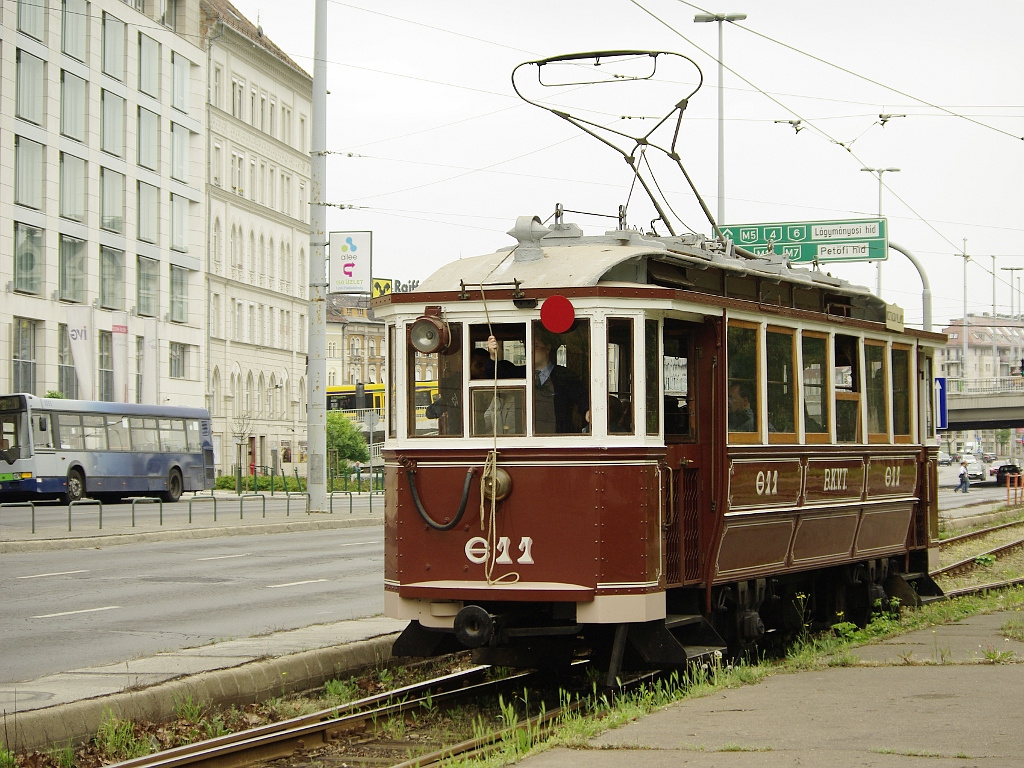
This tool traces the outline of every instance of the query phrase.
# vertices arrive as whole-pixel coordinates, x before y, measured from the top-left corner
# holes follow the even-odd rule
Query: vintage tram
[[[937,529],[937,455],[933,395],[934,352],[945,336],[895,325],[880,299],[816,268],[794,267],[784,255],[748,253],[722,237],[644,233],[626,225],[589,237],[558,208],[548,227],[535,217],[521,217],[510,232],[516,242],[491,254],[451,262],[410,292],[375,299],[374,312],[387,323],[389,390],[386,443],[385,612],[410,623],[393,648],[396,655],[425,655],[472,647],[479,661],[516,666],[552,666],[589,652],[612,681],[623,666],[675,666],[721,650],[743,651],[770,635],[838,620],[864,621],[880,603],[916,603],[937,589],[927,576]],[[416,418],[416,383],[438,379],[435,419]]]

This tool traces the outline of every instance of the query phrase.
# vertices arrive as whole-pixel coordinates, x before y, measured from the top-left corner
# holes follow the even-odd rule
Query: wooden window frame
[[[889,359],[890,375],[890,384],[889,391],[894,395],[890,399],[893,411],[892,412],[891,425],[894,443],[908,444],[913,442],[916,413],[914,393],[914,386],[916,366],[916,357],[913,353],[914,349],[913,345],[899,342],[893,342],[890,349]],[[892,356],[895,351],[905,352],[907,356],[907,397],[910,408],[908,415],[908,433],[896,433],[895,404],[895,383]]]
[[[888,345],[884,341],[864,338],[862,344],[864,365],[863,378],[863,389],[865,414],[868,418],[867,429],[867,443],[872,444],[892,443],[890,436],[891,414],[891,396]],[[871,385],[869,379],[870,375],[867,351],[869,347],[881,349],[882,353],[881,357],[883,377],[881,391],[883,399],[882,410],[885,420],[885,432],[870,432],[870,411],[872,404],[870,396]]]
[[[762,444],[761,432],[762,416],[761,402],[763,357],[762,353],[763,337],[760,324],[755,322],[732,319],[727,322],[726,331],[726,351],[728,356],[728,332],[731,327],[753,330],[755,334],[754,393],[753,404],[754,402],[755,430],[751,432],[736,432],[728,429],[728,406],[726,411],[727,425],[727,441],[731,444]],[[730,384],[729,370],[727,366],[725,401],[727,403]]]
[[[767,368],[768,364],[767,357],[768,335],[774,333],[790,337],[791,342],[790,353],[790,369],[794,377],[791,383],[791,415],[793,423],[793,430],[789,432],[772,432],[769,428],[768,439],[768,444],[795,444],[797,440],[797,416],[800,399],[797,392],[801,388],[796,375],[796,343],[798,336],[796,329],[789,327],[768,325],[765,330],[765,361],[764,372],[766,416],[770,416],[768,398],[769,385]]]
[[[800,406],[805,404],[803,372],[806,368],[807,362],[803,355],[803,338],[813,338],[822,341],[824,350],[823,373],[824,378],[821,385],[821,395],[824,408],[825,432],[806,432],[806,411],[804,407],[802,415],[804,440],[805,444],[827,444],[833,442],[834,428],[834,399],[829,395],[832,391],[832,359],[830,337],[827,332],[804,330],[800,336],[802,365],[800,373],[801,390],[800,395]]]

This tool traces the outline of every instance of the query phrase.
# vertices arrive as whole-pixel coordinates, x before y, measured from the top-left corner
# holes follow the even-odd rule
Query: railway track
[[[1020,520],[989,527],[945,539],[939,542],[939,546],[940,550],[949,548],[951,546],[983,538],[988,535],[1004,530],[1016,528],[1020,528],[1024,529],[1024,520]]]
[[[443,705],[449,701],[475,695],[494,694],[511,686],[536,684],[535,673],[519,673],[495,680],[487,678],[494,673],[490,667],[477,667],[355,701],[341,706],[117,763],[118,768],[177,768],[202,766],[206,768],[236,768],[284,758],[293,758],[348,741],[368,740],[378,722]]]

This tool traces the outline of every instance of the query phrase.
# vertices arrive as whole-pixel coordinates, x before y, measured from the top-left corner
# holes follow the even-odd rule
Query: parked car
[[[952,457],[947,453],[939,450],[938,457],[938,466],[950,466],[952,462]]]
[[[969,462],[967,469],[968,469],[968,477],[970,481],[975,481],[982,482],[985,478],[985,465],[980,461],[974,460]]]
[[[981,457],[982,461],[987,462],[993,462],[998,460],[997,454],[993,453],[983,453]]]
[[[1001,465],[995,470],[996,484],[999,486],[1005,486],[1009,477],[1017,476],[1021,474],[1021,467],[1015,464],[1010,463]]]

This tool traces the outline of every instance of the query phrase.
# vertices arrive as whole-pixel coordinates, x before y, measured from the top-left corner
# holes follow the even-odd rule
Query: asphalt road
[[[0,682],[8,683],[86,666],[118,663],[137,656],[320,623],[378,615],[382,612],[383,529],[378,525],[273,535],[250,535],[4,555],[0,578],[4,620],[0,623]]]

